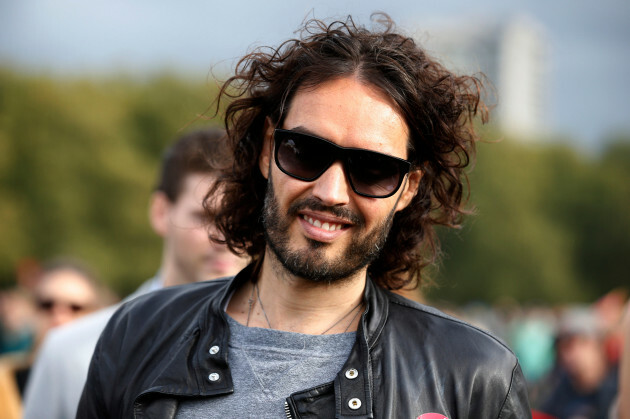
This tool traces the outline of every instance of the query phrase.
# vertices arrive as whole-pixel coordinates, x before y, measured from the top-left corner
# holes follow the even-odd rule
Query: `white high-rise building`
[[[497,105],[492,112],[492,118],[506,134],[523,140],[535,139],[546,132],[546,114],[548,106],[547,86],[548,74],[549,49],[544,30],[541,25],[528,17],[521,16],[499,23],[492,23],[471,19],[430,29],[428,39],[421,40],[436,57],[448,67],[463,74],[483,72],[494,86],[496,94],[489,97],[489,102]]]

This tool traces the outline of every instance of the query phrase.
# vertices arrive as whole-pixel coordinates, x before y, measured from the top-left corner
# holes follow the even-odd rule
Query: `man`
[[[548,380],[545,397],[539,409],[540,411],[560,419],[569,418],[609,418],[608,413],[618,392],[618,365],[610,363],[606,355],[605,336],[600,319],[592,307],[573,307],[564,311],[560,316],[556,338],[556,356],[559,370],[552,372]]]
[[[104,307],[114,302],[114,296],[107,288],[103,286],[92,272],[81,263],[71,260],[57,259],[44,264],[38,275],[32,291],[32,297],[36,312],[34,317],[35,327],[34,342],[29,350],[0,357],[0,419],[22,418],[22,397],[24,393],[25,386],[29,381],[33,358],[42,341],[54,328],[71,323],[93,311]]]
[[[207,129],[189,133],[176,142],[165,154],[157,187],[151,198],[149,216],[152,227],[163,239],[163,249],[161,265],[156,277],[142,285],[130,298],[164,287],[212,279],[237,273],[245,264],[244,259],[233,254],[226,246],[213,243],[208,240],[208,225],[205,221],[203,203],[206,193],[215,179],[217,170],[227,161],[224,153],[223,130]],[[52,333],[43,346],[27,389],[24,418],[69,418],[74,417],[86,376],[91,356],[98,337],[116,308],[111,307],[70,326]]]
[[[462,212],[463,171],[475,139],[471,118],[482,109],[476,79],[456,76],[428,57],[412,40],[394,33],[391,21],[384,15],[385,31],[372,33],[349,20],[328,25],[318,21],[308,22],[301,39],[287,41],[278,50],[258,50],[240,61],[236,73],[223,87],[222,93],[234,99],[225,112],[228,131],[233,144],[234,165],[216,186],[224,193],[212,216],[229,247],[249,253],[254,262],[234,278],[159,292],[121,307],[97,344],[77,417],[242,417],[505,418],[530,417],[525,385],[517,359],[510,350],[489,334],[387,291],[419,282],[421,268],[432,260],[437,249],[432,225],[455,225]]]
[[[90,270],[81,263],[71,260],[57,259],[44,264],[38,281],[33,291],[36,306],[40,315],[40,340],[52,329],[72,322],[96,310],[100,309],[117,301],[116,297],[100,282]],[[35,341],[36,345],[42,342]]]

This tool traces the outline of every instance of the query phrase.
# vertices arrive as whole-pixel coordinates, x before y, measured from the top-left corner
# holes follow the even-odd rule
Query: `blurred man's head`
[[[90,271],[77,263],[65,261],[57,261],[44,266],[41,276],[34,290],[34,294],[38,309],[41,315],[41,331],[43,335],[50,329],[70,322],[97,309],[104,307],[112,302],[111,294],[105,290]]]
[[[161,271],[165,286],[201,281],[235,274],[245,265],[246,260],[231,253],[226,246],[213,243],[208,239],[208,234],[212,227],[207,220],[203,205],[204,199],[215,179],[217,171],[228,162],[224,149],[223,131],[216,129],[205,129],[186,134],[168,149],[164,155],[162,169],[157,187],[152,199],[150,214],[152,226],[157,233],[164,238],[164,247]]]
[[[608,365],[604,345],[604,338],[600,324],[595,312],[590,308],[572,308],[563,313],[560,319],[556,341],[557,354],[560,365],[565,369],[575,386],[581,391],[588,393],[598,387],[608,372]]]

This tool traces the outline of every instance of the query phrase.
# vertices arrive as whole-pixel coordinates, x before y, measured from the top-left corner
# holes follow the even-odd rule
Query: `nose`
[[[344,169],[341,161],[336,161],[318,178],[314,182],[313,191],[313,195],[317,198],[321,200],[323,204],[331,206],[343,205],[348,204],[351,188],[346,177]]]
[[[76,317],[76,314],[67,307],[63,306],[55,306],[51,313],[50,319],[50,323],[51,327],[57,327],[70,322]]]

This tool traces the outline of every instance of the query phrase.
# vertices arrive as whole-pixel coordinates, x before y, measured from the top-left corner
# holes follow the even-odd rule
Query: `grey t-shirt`
[[[249,328],[240,324],[228,316],[230,335],[228,359],[234,384],[234,394],[209,398],[181,401],[176,418],[280,418],[285,416],[284,411],[285,399],[292,393],[333,381],[347,359],[356,338],[356,332],[328,335],[310,335],[259,328]]]

